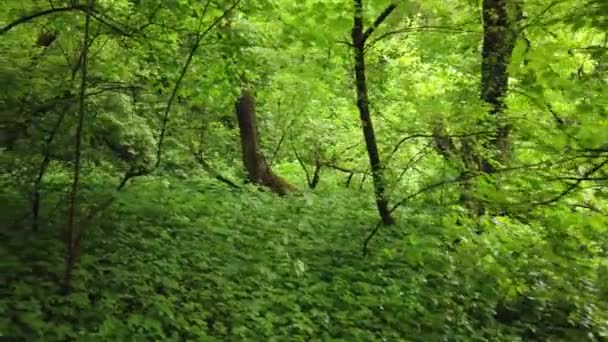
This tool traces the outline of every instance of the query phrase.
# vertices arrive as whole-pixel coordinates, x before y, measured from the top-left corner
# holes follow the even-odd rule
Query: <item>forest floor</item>
[[[536,326],[562,323],[553,310],[561,293],[544,293],[545,303],[524,302],[543,291],[530,286],[529,263],[550,264],[541,258],[535,243],[545,243],[537,232],[522,229],[511,231],[509,240],[497,229],[480,236],[471,233],[468,228],[452,224],[444,208],[415,204],[400,211],[399,226],[381,229],[370,245],[370,255],[362,256],[362,243],[378,221],[370,197],[346,189],[327,195],[307,194],[283,198],[257,191],[233,190],[203,181],[149,179],[134,182],[100,218],[87,234],[74,276],[72,293],[66,296],[58,293],[55,280],[62,271],[64,247],[53,229],[1,237],[10,243],[2,266],[14,267],[6,284],[12,289],[12,298],[3,302],[2,332],[18,328],[35,335],[45,331],[59,339],[68,337],[131,339],[248,340],[305,340],[318,338],[326,340],[439,340],[447,335],[456,340],[483,339],[510,340],[525,333],[533,334]],[[102,197],[93,189],[83,190],[89,201]],[[456,237],[465,237],[456,249],[448,247]],[[569,336],[546,329],[538,333],[553,336]],[[557,265],[551,272],[559,272]]]

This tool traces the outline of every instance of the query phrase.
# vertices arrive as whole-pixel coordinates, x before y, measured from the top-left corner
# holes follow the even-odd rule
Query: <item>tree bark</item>
[[[497,162],[504,163],[508,161],[509,144],[508,139],[511,127],[503,116],[506,109],[506,105],[504,99],[507,94],[508,86],[508,69],[515,45],[517,36],[514,25],[522,16],[522,0],[483,0],[482,6],[483,26],[483,38],[481,72],[481,99],[490,106],[489,114],[496,120],[496,133],[489,145],[495,152],[494,158]],[[497,169],[485,158],[481,158],[480,171],[491,174]],[[509,11],[509,4],[513,9]]]
[[[472,137],[465,137],[460,140],[460,148],[457,150],[453,141],[441,124],[436,125],[433,134],[437,152],[447,159],[459,158],[463,163],[463,173],[479,173],[492,174],[496,172],[495,163],[508,164],[510,146],[509,141],[509,136],[511,128],[504,114],[507,108],[505,101],[508,89],[508,70],[517,38],[516,24],[522,17],[523,0],[483,0],[482,6],[483,26],[482,60],[481,65],[480,99],[490,106],[487,118],[493,122],[494,137],[482,143],[486,150],[493,151],[491,155],[484,155],[474,147],[477,140]],[[484,204],[473,197],[474,187],[471,177],[462,182],[461,203],[479,216],[485,212]]]
[[[361,122],[372,173],[376,203],[382,222],[386,225],[391,225],[395,223],[388,206],[389,200],[387,195],[383,169],[379,154],[374,130],[369,108],[369,99],[365,71],[365,57],[364,52],[366,38],[371,34],[374,28],[382,22],[378,19],[369,30],[364,32],[363,25],[363,7],[362,0],[354,0],[354,22],[352,32],[352,41],[354,49],[355,61],[354,67],[356,82],[357,105],[360,115]],[[378,18],[386,18],[391,11],[386,11]]]
[[[280,195],[284,195],[295,190],[295,188],[273,172],[260,149],[255,107],[255,100],[252,92],[248,89],[242,89],[239,97],[236,103],[236,114],[240,132],[243,163],[250,181],[256,184],[270,188],[274,192]]]

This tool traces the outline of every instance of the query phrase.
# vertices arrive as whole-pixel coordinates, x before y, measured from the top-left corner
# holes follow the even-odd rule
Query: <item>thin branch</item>
[[[101,213],[112,205],[116,199],[116,193],[122,191],[126,185],[131,179],[149,174],[151,171],[144,168],[132,168],[126,172],[112,194],[104,201],[100,204],[88,210],[88,212],[79,223],[79,229],[74,239],[75,246],[79,246],[87,230],[91,225],[93,220],[97,214]]]
[[[345,183],[345,187],[348,188],[349,188],[351,182],[353,177],[354,177],[354,173],[350,173],[348,177],[346,182]]]
[[[206,172],[219,181],[224,183],[235,189],[240,189],[240,187],[229,179],[223,176],[210,165],[207,162],[204,158],[201,150],[197,151],[191,150],[192,153],[195,159],[201,166]]]
[[[281,148],[284,141],[286,135],[285,132],[283,132],[280,138],[278,143],[269,159],[269,167],[272,167],[273,163]]]
[[[69,7],[65,7],[53,8],[49,9],[27,15],[16,20],[3,27],[0,31],[0,35],[5,34],[13,28],[19,25],[27,23],[37,18],[48,15],[52,14],[72,11],[77,10],[82,11],[86,11],[86,6],[75,4]]]
[[[527,24],[526,25],[522,25],[518,30],[520,32],[524,31],[524,30],[537,24],[543,17],[547,12],[557,5],[566,1],[562,0],[556,0],[551,3],[545,8],[532,20]]]
[[[387,166],[390,161],[398,151],[403,144],[411,140],[421,138],[433,138],[437,135],[430,133],[417,133],[407,136],[399,140],[393,149],[386,161]],[[449,138],[457,137],[458,138],[491,134],[495,132],[487,131],[480,131],[480,132],[452,134],[447,136]]]
[[[236,0],[232,5],[219,16],[213,20],[213,21],[204,31],[197,34],[197,38],[189,53],[188,57],[173,88],[173,89],[168,101],[163,115],[157,148],[156,163],[155,167],[157,168],[161,165],[162,150],[164,138],[166,134],[166,130],[169,119],[169,114],[178,91],[197,50],[201,42],[212,29],[219,24],[219,22],[229,14],[240,2],[240,0]]]
[[[379,230],[382,225],[382,221],[379,221],[368,236],[366,238],[364,241],[362,250],[363,256],[367,256],[368,254],[368,245],[371,240],[376,234]]]
[[[409,27],[395,30],[387,32],[379,36],[372,41],[369,45],[373,45],[379,41],[394,35],[406,33],[423,32],[443,32],[462,33],[481,34],[481,31],[464,29],[456,27],[440,26],[420,26],[418,27]]]
[[[509,90],[517,94],[521,95],[525,97],[532,102],[532,104],[541,110],[547,110],[552,115],[555,122],[557,126],[561,129],[565,128],[565,120],[555,111],[550,103],[545,101],[544,106],[539,103],[540,101],[524,91],[514,88]]]
[[[411,199],[421,194],[448,184],[458,183],[464,180],[473,177],[464,175],[454,179],[441,181],[436,183],[431,184],[422,188],[416,192],[412,194],[407,196],[397,203],[391,208],[389,212],[392,213],[399,207]],[[377,233],[382,225],[382,221],[379,221],[364,241],[362,251],[365,257],[368,253],[368,245],[371,240]]]
[[[421,194],[431,190],[433,190],[442,186],[450,184],[458,183],[464,180],[470,179],[475,177],[475,175],[463,175],[453,179],[445,180],[428,185],[409,195],[405,197],[394,205],[390,210],[391,213],[404,204],[408,201],[416,197]]]
[[[433,151],[429,148],[432,146],[432,143],[429,143],[425,146],[419,151],[408,161],[397,179],[397,183],[399,183],[402,179],[406,172],[408,171],[423,158]]]
[[[64,119],[69,106],[68,104],[59,114],[59,116],[45,140],[44,147],[42,152],[43,158],[39,167],[37,176],[34,182],[32,194],[32,231],[38,231],[39,227],[40,190],[41,185],[51,159],[51,153],[52,143],[59,130]]]
[[[371,26],[367,28],[363,34],[363,42],[365,42],[374,32],[386,19],[397,7],[397,3],[393,3],[388,6],[376,19]]]
[[[293,148],[293,150],[297,160],[302,168],[304,170],[307,181],[307,182],[310,186],[311,182],[311,178],[308,170],[303,160],[295,148]]]
[[[320,179],[320,173],[323,166],[322,164],[317,161],[315,164],[315,168],[314,170],[312,179],[310,183],[309,182],[309,187],[314,190],[319,183]]]
[[[571,206],[577,208],[581,208],[600,214],[606,216],[608,216],[608,213],[590,204],[582,203],[584,204],[578,203],[574,204]]]
[[[53,8],[30,14],[20,18],[8,24],[0,29],[0,35],[2,35],[19,25],[27,23],[41,17],[54,14],[75,11],[82,12],[114,30],[124,36],[128,36],[132,35],[94,11],[89,5],[74,4],[70,6]]]
[[[582,177],[570,176],[564,176],[562,177],[556,177],[548,180],[550,181],[563,180],[583,181],[604,181],[608,180],[608,176],[600,177],[588,177],[580,176]]]
[[[293,120],[292,122],[288,124],[287,129],[282,130],[281,136],[278,143],[269,159],[268,164],[269,162],[269,167],[272,167],[273,163],[279,152],[286,137],[287,133],[287,132],[291,127],[293,123]],[[280,113],[280,103],[279,105],[279,115]]]
[[[587,171],[578,179],[559,194],[550,199],[538,202],[529,203],[529,204],[537,206],[541,205],[545,205],[554,203],[560,200],[569,194],[577,188],[581,183],[608,164],[608,158],[602,162],[596,165]]]
[[[368,174],[368,172],[359,170],[350,169],[337,165],[329,163],[323,163],[323,166],[328,167],[332,169],[346,173],[353,174]]]

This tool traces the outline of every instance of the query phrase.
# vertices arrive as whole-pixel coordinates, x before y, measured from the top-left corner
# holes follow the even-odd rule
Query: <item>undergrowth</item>
[[[320,194],[302,194],[281,198],[254,190],[233,190],[195,178],[180,180],[148,177],[136,180],[88,230],[74,277],[72,294],[61,294],[58,282],[63,269],[64,248],[61,237],[62,212],[47,202],[42,231],[32,232],[20,225],[18,211],[8,205],[3,214],[5,224],[0,237],[3,242],[1,264],[3,295],[0,304],[0,336],[22,338],[26,340],[111,340],[120,341],[177,340],[223,341],[227,340],[300,341],[316,340],[499,341],[535,340],[544,341],[606,340],[608,336],[607,220],[583,220],[565,210],[535,212],[535,220],[523,225],[504,217],[482,219],[481,223],[468,222],[455,210],[451,212],[432,203],[413,202],[401,210],[397,226],[382,229],[371,243],[369,256],[362,256],[361,243],[377,221],[368,195],[345,189]],[[94,203],[104,196],[107,185],[94,183],[84,190],[86,203]],[[4,191],[2,201],[20,207],[16,192]]]

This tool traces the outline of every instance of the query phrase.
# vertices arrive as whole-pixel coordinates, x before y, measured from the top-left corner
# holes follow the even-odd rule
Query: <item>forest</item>
[[[608,0],[3,0],[0,11],[0,341],[608,341]]]

